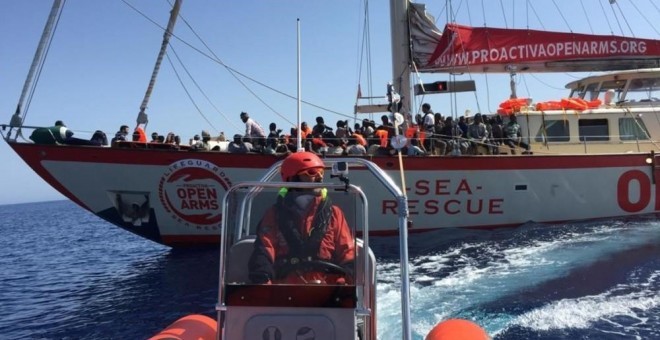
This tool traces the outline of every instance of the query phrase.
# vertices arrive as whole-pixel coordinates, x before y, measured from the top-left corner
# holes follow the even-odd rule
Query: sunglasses
[[[306,175],[310,177],[323,176],[324,172],[324,169],[322,168],[310,168],[308,169],[303,170],[299,172],[298,171],[298,175]]]

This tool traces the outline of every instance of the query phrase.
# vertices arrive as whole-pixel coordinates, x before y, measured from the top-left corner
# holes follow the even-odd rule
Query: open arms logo
[[[159,185],[159,198],[165,209],[177,222],[200,229],[217,229],[221,220],[221,203],[223,194],[230,188],[231,182],[222,169],[207,161],[195,159],[186,159],[170,164],[167,171],[161,178]]]

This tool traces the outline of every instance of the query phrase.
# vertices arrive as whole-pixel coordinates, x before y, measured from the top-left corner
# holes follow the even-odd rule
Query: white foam
[[[646,318],[639,316],[640,313],[660,306],[660,298],[655,291],[648,290],[615,296],[611,295],[614,291],[610,291],[598,295],[582,297],[577,299],[568,299],[557,301],[545,306],[526,313],[518,317],[512,324],[538,330],[547,330],[569,328],[587,329],[596,321],[606,320],[614,316],[625,316],[638,319],[642,322],[646,322]]]
[[[486,240],[482,242],[469,241],[439,253],[413,258],[409,267],[411,283],[411,316],[416,336],[423,336],[438,322],[447,318],[463,315],[479,305],[562,276],[575,268],[590,264],[613,252],[619,252],[660,238],[658,231],[659,223],[646,221],[638,224],[614,223],[610,226],[604,225],[587,226],[589,232],[565,232],[548,239],[530,239],[508,244]],[[660,297],[638,293],[616,296],[608,293],[578,299],[558,301],[518,317],[506,314],[482,316],[481,324],[493,335],[514,324],[541,330],[556,327],[584,327],[595,320],[615,315],[634,315],[634,308],[645,310],[660,305]],[[400,275],[398,262],[378,264],[378,318],[379,338],[387,339],[400,337]],[[635,292],[643,287],[644,283],[635,285]]]

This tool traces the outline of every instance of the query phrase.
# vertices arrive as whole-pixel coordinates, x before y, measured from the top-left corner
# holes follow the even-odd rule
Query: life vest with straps
[[[307,262],[317,260],[321,242],[327,231],[332,214],[332,204],[331,200],[327,195],[327,189],[323,188],[321,192],[321,202],[315,213],[309,233],[305,234],[295,220],[294,214],[286,213],[281,213],[290,211],[289,207],[295,204],[291,199],[292,195],[288,195],[288,188],[283,188],[279,191],[276,204],[277,210],[277,221],[280,232],[284,238],[288,247],[288,251],[287,255],[276,260],[275,266],[276,266],[277,279],[281,279],[285,277],[302,262]]]
[[[387,147],[388,143],[388,131],[383,129],[379,129],[374,132],[375,135],[379,138],[381,147]]]

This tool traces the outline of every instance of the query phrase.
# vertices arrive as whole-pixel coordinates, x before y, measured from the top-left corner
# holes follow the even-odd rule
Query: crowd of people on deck
[[[500,115],[486,117],[478,113],[471,119],[460,117],[457,122],[451,117],[445,117],[432,111],[430,105],[426,103],[422,105],[422,114],[417,115],[412,123],[395,126],[388,115],[383,115],[379,126],[372,120],[364,119],[350,128],[348,120],[337,120],[335,127],[327,126],[323,117],[316,117],[314,126],[310,127],[305,121],[300,124],[301,147],[306,151],[324,155],[391,155],[396,152],[392,142],[392,137],[398,134],[406,137],[406,142],[401,151],[410,156],[430,155],[491,154],[500,154],[500,146],[508,146],[514,155],[518,148],[524,149],[523,153],[529,153],[530,147],[523,140],[520,127],[515,115],[510,115],[506,125]],[[235,134],[226,151],[233,153],[253,153],[276,154],[295,152],[298,148],[298,127],[291,128],[288,134],[279,129],[275,123],[270,123],[268,133],[245,112],[241,112],[240,117],[245,125],[245,134]]]
[[[300,144],[298,144],[299,132],[295,126],[287,134],[274,123],[270,123],[268,133],[246,112],[240,112],[240,119],[245,125],[245,134],[235,134],[224,149],[218,143],[227,141],[223,131],[218,137],[212,137],[208,131],[204,131],[190,139],[189,144],[181,144],[181,137],[170,131],[165,136],[153,131],[149,141],[143,127],[139,125],[131,132],[128,125],[122,125],[111,140],[111,146],[121,142],[133,142],[159,144],[169,148],[206,151],[220,150],[232,153],[249,153],[280,154],[294,152],[300,147],[308,151],[323,155],[392,155],[396,153],[392,140],[395,135],[405,136],[405,143],[400,151],[409,156],[438,155],[436,156],[469,154],[473,155],[496,154],[501,153],[500,146],[507,146],[514,155],[519,147],[529,154],[530,146],[523,141],[520,127],[514,114],[509,115],[506,125],[501,115],[485,116],[479,113],[470,118],[461,116],[457,120],[434,113],[428,103],[423,103],[421,113],[416,115],[410,122],[395,126],[388,115],[382,115],[380,124],[376,124],[373,120],[365,119],[351,127],[348,120],[338,120],[334,127],[326,125],[324,118],[320,116],[315,119],[315,125],[311,127],[305,122],[300,123]],[[45,128],[36,135],[38,142],[51,141],[55,143],[69,144],[66,140],[71,140],[73,133],[65,128],[59,120],[54,127]],[[97,131],[90,141],[80,141],[71,144],[108,145],[104,132]]]

